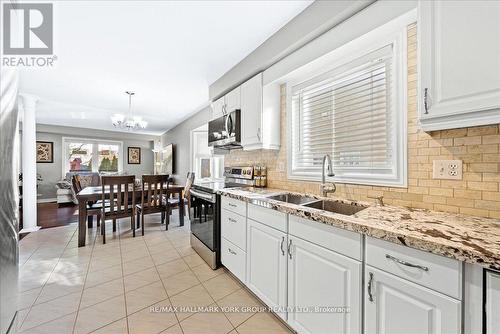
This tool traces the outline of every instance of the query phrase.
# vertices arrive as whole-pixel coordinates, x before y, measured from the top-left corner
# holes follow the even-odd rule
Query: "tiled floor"
[[[101,237],[95,233],[96,228],[89,230],[87,247],[77,248],[77,228],[76,224],[41,230],[29,235],[20,242],[20,275],[19,279],[20,297],[18,329],[24,333],[173,333],[197,334],[224,333],[290,333],[272,314],[262,312],[232,313],[230,307],[261,306],[260,302],[239,285],[223,268],[213,272],[189,246],[189,226],[179,227],[174,217],[169,232],[159,222],[159,215],[151,215],[146,218],[146,235],[132,238],[128,219],[118,223],[118,232],[112,233],[111,224],[107,224],[107,244],[103,246]],[[212,313],[199,308],[210,307]]]

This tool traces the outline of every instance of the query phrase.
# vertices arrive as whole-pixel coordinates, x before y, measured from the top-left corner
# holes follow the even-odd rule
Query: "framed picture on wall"
[[[36,144],[36,162],[39,163],[54,163],[53,158],[54,160],[53,153],[53,142],[41,141],[37,141]]]
[[[128,147],[128,164],[141,164],[141,148],[139,147]]]
[[[163,174],[167,174],[171,175],[175,173],[174,167],[174,146],[173,144],[169,144],[162,149],[160,153],[161,153],[160,172]]]

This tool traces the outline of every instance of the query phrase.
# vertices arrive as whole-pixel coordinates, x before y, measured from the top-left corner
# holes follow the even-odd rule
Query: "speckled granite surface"
[[[276,194],[291,192],[275,189],[265,189],[233,188],[220,191],[221,195],[249,202],[276,210],[284,213],[291,214],[381,239],[470,263],[479,264],[488,268],[500,270],[500,221],[491,219],[439,212],[390,206],[377,206],[371,203],[361,202],[355,202],[359,205],[366,205],[367,208],[351,216],[342,215],[274,200],[266,199],[266,197]],[[354,203],[346,200],[334,198],[327,198],[331,200],[336,200],[346,203]]]

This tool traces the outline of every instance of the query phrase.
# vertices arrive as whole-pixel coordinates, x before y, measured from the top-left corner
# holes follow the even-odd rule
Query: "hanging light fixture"
[[[126,129],[130,131],[132,130],[143,129],[147,127],[147,122],[143,120],[140,116],[132,116],[131,103],[132,97],[136,93],[129,91],[124,92],[129,96],[129,101],[128,116],[126,117],[121,114],[115,114],[111,116],[112,123],[115,128],[122,128]]]

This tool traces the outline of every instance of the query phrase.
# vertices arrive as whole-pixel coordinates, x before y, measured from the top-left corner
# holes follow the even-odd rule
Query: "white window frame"
[[[64,178],[69,171],[67,168],[67,161],[66,161],[68,154],[68,143],[72,142],[87,143],[93,145],[92,150],[92,157],[98,157],[98,145],[118,145],[120,153],[118,157],[118,173],[123,173],[123,161],[124,157],[123,142],[121,141],[102,139],[77,138],[75,137],[62,137],[62,152],[63,156],[62,163],[62,177]],[[98,159],[93,159],[92,164],[92,172],[98,172]]]
[[[293,180],[316,181],[321,181],[321,173],[293,173],[292,168],[292,136],[291,132],[292,126],[292,87],[298,85],[353,61],[361,56],[368,54],[389,45],[393,46],[392,69],[393,80],[391,102],[394,107],[394,133],[392,134],[394,146],[395,172],[391,174],[366,174],[358,173],[339,175],[332,177],[327,177],[327,181],[332,182],[366,185],[400,187],[406,188],[408,184],[407,167],[407,68],[407,26],[416,21],[416,12],[412,11],[356,39],[302,67],[281,79],[286,83],[286,108],[287,130],[287,172],[288,178]]]

